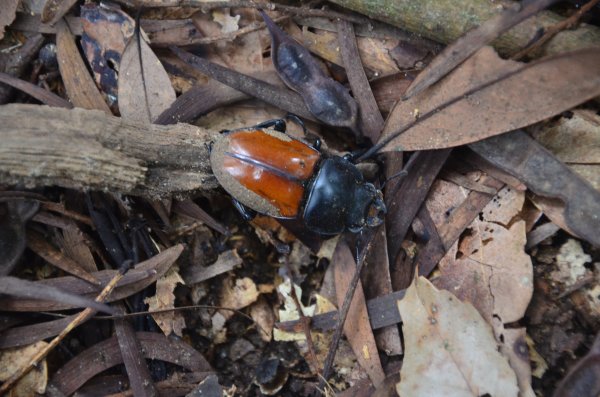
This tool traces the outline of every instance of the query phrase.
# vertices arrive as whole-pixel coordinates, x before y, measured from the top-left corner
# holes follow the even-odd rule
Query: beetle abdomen
[[[304,143],[272,130],[254,129],[244,129],[230,132],[222,136],[214,145],[211,152],[211,165],[217,178],[226,191],[247,207],[264,214],[282,218],[292,218],[298,215],[302,202],[306,183],[312,176],[316,165],[320,157],[320,153]]]

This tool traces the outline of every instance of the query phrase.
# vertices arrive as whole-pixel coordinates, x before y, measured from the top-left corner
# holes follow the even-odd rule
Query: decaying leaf
[[[117,6],[105,3],[99,4],[90,3],[81,6],[81,22],[82,28],[81,45],[94,76],[96,82],[111,102],[115,101],[117,96],[117,85],[120,69],[121,58],[128,42],[133,35],[135,23],[131,17]]]
[[[222,284],[220,306],[223,307],[237,310],[248,306],[253,303],[258,299],[259,293],[256,285],[253,280],[247,277],[237,279],[229,278],[225,278]],[[234,314],[230,311],[222,311],[223,317],[228,318]]]
[[[554,271],[551,276],[556,282],[564,283],[569,287],[575,284],[580,279],[584,277],[590,271],[583,265],[592,261],[592,257],[584,252],[582,247],[579,241],[570,239],[561,246],[558,254],[556,257],[556,263],[558,270]]]
[[[118,86],[118,95],[119,109],[123,118],[130,120],[151,123],[176,100],[176,95],[166,71],[148,44],[134,34],[122,53]]]
[[[493,137],[471,144],[469,147],[497,167],[516,177],[525,184],[533,193],[555,200],[562,201],[563,207],[560,213],[569,230],[573,230],[577,236],[585,239],[593,244],[600,246],[600,236],[597,232],[600,228],[600,192],[592,188],[590,184],[576,174],[523,131],[517,130],[509,133]]]
[[[0,275],[8,275],[13,269],[21,257],[26,246],[26,231],[25,226],[27,221],[38,211],[39,205],[38,201],[22,200],[17,200],[0,203],[0,251],[3,255],[0,259]]]
[[[223,34],[233,32],[239,29],[239,25],[238,24],[240,19],[240,15],[231,16],[228,10],[215,10],[212,12],[213,20],[221,25],[221,31]]]
[[[484,47],[436,85],[409,99],[398,104],[391,113],[380,142],[390,139],[400,131],[404,131],[385,146],[384,151],[403,150],[418,150],[451,147],[473,142],[532,124],[569,109],[600,94],[600,74],[597,69],[600,62],[600,52],[597,48],[581,50],[542,59],[528,64],[524,64],[500,59],[491,48]]]
[[[449,292],[436,289],[426,278],[419,277],[409,288],[404,299],[398,302],[398,307],[404,321],[403,326],[405,345],[405,354],[401,373],[401,380],[396,387],[400,396],[481,396],[487,394],[494,396],[518,396],[518,390],[516,376],[506,360],[498,351],[498,347],[490,327],[470,304],[461,302]]]
[[[316,304],[305,306],[300,302],[300,306],[299,308],[291,293],[292,285],[295,290],[296,296],[302,296],[302,289],[297,285],[292,283],[290,279],[286,278],[283,283],[279,284],[277,290],[283,300],[282,308],[279,311],[279,321],[290,321],[300,319],[299,310],[301,310],[304,316],[310,317],[314,315],[317,308]],[[282,331],[276,328],[274,330],[274,340],[279,341],[290,341],[305,340],[307,336],[302,333],[297,333]],[[335,307],[329,303],[332,311]],[[324,303],[323,300],[320,302]]]
[[[522,318],[533,294],[533,271],[531,260],[524,252],[526,238],[525,231],[525,221],[519,219],[524,201],[524,192],[505,187],[494,197],[467,229],[459,243],[455,244],[441,260],[438,266],[440,274],[432,281],[436,286],[451,292],[462,301],[471,303],[488,323],[493,326],[496,339],[502,343],[502,353],[507,357],[519,380],[520,393],[524,396],[531,393],[529,361],[526,346],[519,356],[511,342],[512,329],[505,329],[502,323],[512,323]],[[438,228],[445,223],[447,214],[467,195],[465,189],[446,181],[437,181],[434,186],[426,203]]]
[[[504,11],[489,19],[479,26],[471,30],[445,48],[417,77],[405,93],[407,97],[414,95],[433,84],[466,59],[484,45],[496,38],[509,29],[520,22],[552,4],[556,0],[538,0],[534,1],[530,1],[523,5],[516,3],[508,4]]]
[[[506,187],[485,207],[481,214],[481,219],[476,219],[467,230],[457,248],[457,252],[451,252],[444,257],[440,263],[440,276],[435,279],[434,284],[455,294],[459,299],[469,302],[475,306],[483,317],[491,324],[494,316],[498,317],[502,323],[509,323],[521,319],[531,299],[533,291],[533,270],[530,257],[523,252],[526,242],[525,223],[517,217],[524,203],[524,194],[513,189]],[[447,184],[446,189],[457,189]],[[442,194],[447,192],[435,190]]]
[[[357,104],[344,86],[327,76],[310,54],[309,51],[291,38],[269,18],[267,14],[261,11],[262,16],[266,23],[272,38],[271,51],[271,57],[276,70],[287,86],[300,94],[309,110],[316,118],[329,125],[356,129],[357,115]]]
[[[0,381],[5,381],[20,368],[28,364],[35,355],[48,344],[44,340],[33,344],[21,347],[8,349],[0,351]],[[45,358],[33,369],[19,381],[10,393],[10,397],[28,397],[37,394],[44,394],[48,380],[47,365]]]
[[[101,110],[108,114],[111,114],[109,107],[103,99],[91,76],[88,73],[87,68],[80,54],[75,42],[75,38],[65,21],[59,21],[56,26],[57,30],[56,40],[59,69],[69,98],[76,107]]]
[[[172,266],[164,276],[157,280],[156,285],[156,294],[151,297],[145,298],[144,301],[148,306],[149,311],[172,309],[175,307],[175,298],[174,291],[177,284],[184,284],[183,280],[179,274],[177,266]],[[173,333],[182,338],[182,331],[185,326],[185,320],[181,312],[177,311],[151,314],[152,316],[163,332],[167,337]]]
[[[373,384],[377,386],[383,382],[385,375],[377,352],[377,348],[368,317],[367,308],[363,289],[360,283],[356,287],[344,326],[344,332],[353,349],[358,361],[368,374]],[[343,303],[356,268],[356,263],[353,255],[347,244],[342,239],[333,255],[332,264],[334,270],[336,295],[338,307],[341,307]]]
[[[250,315],[255,322],[256,322],[259,334],[263,340],[267,342],[271,341],[273,335],[273,331],[275,320],[275,316],[272,308],[268,303],[263,297],[259,297],[259,298],[250,308]]]
[[[596,190],[600,191],[600,115],[588,110],[575,110],[570,115],[562,117],[554,123],[537,128],[532,132],[532,136],[560,160],[589,182]]]
[[[4,38],[5,27],[12,23],[16,16],[17,8],[21,0],[9,0],[4,3],[0,12],[0,39]]]

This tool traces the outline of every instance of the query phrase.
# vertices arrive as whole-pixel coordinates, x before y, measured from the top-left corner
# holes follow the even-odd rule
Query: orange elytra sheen
[[[308,179],[313,173],[314,167],[320,156],[319,152],[302,142],[294,139],[286,141],[260,130],[242,130],[230,134],[229,139],[229,151],[233,153],[244,155],[252,158],[260,162],[277,168],[283,172],[299,179]]]
[[[248,163],[230,156],[226,156],[223,163],[223,169],[231,175],[245,187],[266,199],[280,211],[282,217],[296,217],[299,212],[304,192],[304,184],[312,175],[316,164],[320,157],[320,153],[302,142],[295,140],[285,141],[260,130],[232,132],[228,139],[229,143],[228,153],[242,155],[269,166],[264,168],[259,165]],[[292,180],[273,173],[268,167],[273,167],[285,175],[292,176]]]

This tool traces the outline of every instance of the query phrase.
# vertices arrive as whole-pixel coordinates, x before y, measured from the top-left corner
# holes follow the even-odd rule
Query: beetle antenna
[[[383,139],[369,149],[358,158],[356,160],[357,163],[365,160],[371,157],[384,147],[403,133],[421,122],[426,120],[441,111],[447,108],[461,100],[475,93],[501,81],[507,79],[536,63],[531,63],[519,68],[514,69],[484,83],[474,87],[462,94],[448,100],[437,107],[410,122]]]
[[[382,184],[380,188],[380,190],[383,190],[388,182],[396,178],[400,178],[402,179],[406,176],[408,175],[408,171],[405,169],[404,169],[399,172],[386,179]]]

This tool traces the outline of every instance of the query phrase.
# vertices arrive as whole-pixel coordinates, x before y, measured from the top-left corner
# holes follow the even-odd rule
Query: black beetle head
[[[385,215],[387,211],[383,198],[382,192],[376,188],[372,183],[362,182],[356,185],[354,195],[354,204],[353,209],[349,212],[347,220],[348,228],[351,232],[358,232],[365,227],[376,227],[383,223]]]
[[[368,206],[365,218],[366,224],[369,227],[375,227],[381,225],[384,221],[387,210],[386,206],[383,200],[383,196],[381,190],[376,190],[376,196],[371,202]]]

